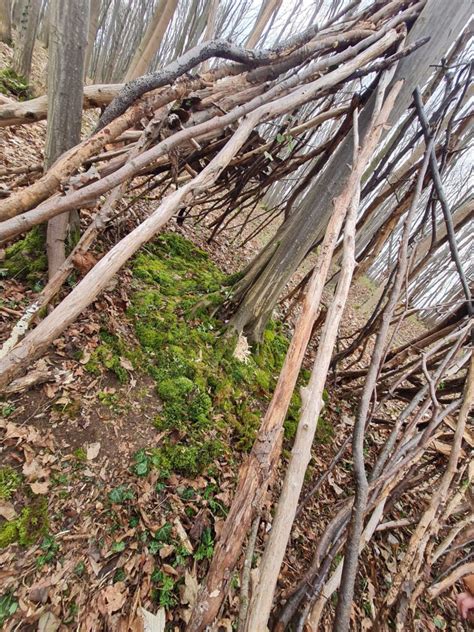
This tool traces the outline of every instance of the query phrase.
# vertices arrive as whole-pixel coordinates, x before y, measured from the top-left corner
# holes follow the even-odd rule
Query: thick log
[[[47,112],[48,98],[46,94],[41,96],[27,101],[19,102],[11,102],[5,105],[0,108],[0,127],[25,124],[40,121],[47,118]],[[84,87],[83,109],[101,108],[108,105],[119,93],[124,84],[98,84]]]

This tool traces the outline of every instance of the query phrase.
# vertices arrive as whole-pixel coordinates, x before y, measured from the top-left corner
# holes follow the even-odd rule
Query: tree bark
[[[155,54],[161,45],[162,40],[171,21],[177,5],[178,0],[160,0],[151,23],[144,36],[130,65],[125,78],[125,82],[129,81],[145,74],[149,67]]]
[[[87,40],[87,44],[84,62],[84,82],[88,75],[91,57],[94,46],[98,26],[100,9],[100,0],[90,0],[90,7],[89,22]]]
[[[261,8],[255,24],[245,44],[246,48],[254,48],[261,36],[265,27],[269,22],[277,13],[282,3],[282,0],[263,0]]]
[[[20,75],[29,78],[30,76],[33,52],[38,25],[40,8],[40,0],[27,0],[23,8],[20,20],[18,39],[12,63],[14,70]]]
[[[253,341],[260,338],[276,303],[288,282],[314,244],[322,238],[331,208],[331,200],[339,195],[349,176],[353,138],[351,133],[345,138],[328,163],[323,174],[309,190],[300,206],[280,228],[274,237],[247,268],[243,278],[236,284],[231,304],[231,324],[239,331],[244,331]],[[427,3],[411,29],[405,45],[409,45],[418,39],[426,36],[430,37],[430,41],[398,65],[393,81],[403,80],[405,85],[399,96],[390,120],[393,123],[410,104],[412,91],[417,84],[423,85],[433,64],[438,63],[470,16],[470,6],[462,0],[456,0],[454,9],[447,14],[444,0],[432,0]],[[372,96],[360,116],[360,134],[363,141],[374,103]]]
[[[0,0],[0,41],[6,43],[9,47],[12,43],[12,35],[11,12],[11,0]]]
[[[80,141],[82,109],[84,62],[89,22],[89,0],[52,0],[50,19],[48,82],[48,122],[45,155],[45,167],[47,171],[61,155]],[[53,218],[48,222],[47,235],[47,244],[49,276],[51,279],[65,260],[65,241],[67,232],[69,213],[64,213]]]

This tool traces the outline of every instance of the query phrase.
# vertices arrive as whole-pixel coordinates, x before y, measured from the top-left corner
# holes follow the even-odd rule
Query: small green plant
[[[126,574],[123,568],[117,568],[114,574],[113,579],[113,583],[115,583],[125,581],[126,577]]]
[[[77,461],[79,461],[82,463],[87,461],[87,453],[85,448],[84,447],[80,447],[75,450],[74,449],[73,455]]]
[[[0,596],[0,626],[3,626],[7,619],[13,615],[17,610],[19,604],[11,593],[6,593]]]
[[[36,560],[36,564],[37,568],[41,568],[47,564],[51,563],[55,558],[59,550],[59,545],[52,534],[44,537],[40,547],[43,552]]]
[[[74,568],[74,573],[77,577],[81,577],[84,575],[85,571],[85,563],[82,561],[81,561],[77,563]]]
[[[201,537],[201,541],[194,555],[195,560],[198,561],[208,559],[209,561],[212,557],[214,549],[214,543],[211,529],[208,527],[206,527],[203,532]]]
[[[1,413],[4,418],[8,418],[15,410],[16,409],[15,404],[11,403],[6,403],[2,405]]]
[[[21,484],[21,475],[16,472],[13,468],[10,467],[0,468],[0,500],[9,500]]]
[[[135,491],[124,485],[120,485],[113,489],[109,493],[109,499],[112,504],[122,504],[129,500],[133,500],[135,497]]]
[[[113,543],[111,547],[111,551],[116,553],[124,551],[126,547],[126,543],[123,541],[117,541]]]
[[[170,609],[177,604],[177,598],[175,592],[176,585],[174,580],[162,571],[157,569],[152,573],[152,580],[157,586],[156,593],[156,598],[160,607],[164,607],[166,609]]]
[[[166,523],[158,529],[154,536],[155,540],[162,543],[169,543],[171,539],[172,527],[171,523]]]

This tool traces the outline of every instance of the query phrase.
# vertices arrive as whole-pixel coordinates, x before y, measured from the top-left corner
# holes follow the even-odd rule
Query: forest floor
[[[209,244],[207,227],[190,222],[179,228],[173,220],[157,240],[143,248],[110,286],[53,345],[47,356],[36,364],[42,382],[30,389],[8,395],[0,403],[2,443],[0,479],[0,562],[0,624],[6,630],[143,630],[143,609],[153,613],[164,607],[172,630],[183,630],[231,501],[239,464],[249,449],[274,387],[296,316],[293,311],[285,321],[280,307],[259,348],[235,357],[235,340],[221,335],[221,324],[210,304],[218,307],[226,277],[242,269],[276,228],[236,248],[230,231]],[[349,453],[315,498],[308,502],[293,529],[278,587],[278,601],[311,559],[314,543],[351,489],[351,466]],[[303,497],[316,481],[351,430],[355,410],[352,395],[328,386]],[[30,267],[37,254],[33,248],[15,273],[5,268],[0,283],[0,341],[5,340],[24,308],[33,301],[44,280],[44,272]],[[370,629],[374,605],[375,555],[380,556],[376,572],[390,576],[403,554],[402,539],[395,533],[376,536],[374,546],[362,559],[366,583],[358,587],[359,601],[353,612],[355,629]],[[0,150],[4,167],[41,162],[46,125],[42,123],[0,130]],[[353,289],[342,327],[342,335],[350,335],[364,322],[377,289],[366,279]],[[440,611],[419,611],[420,630],[457,629],[454,603],[446,598]],[[236,574],[220,620],[220,630],[234,630],[238,610],[240,577]],[[300,400],[296,393],[286,421],[284,462],[295,431]],[[256,553],[261,553],[272,519],[269,505],[262,516]],[[401,343],[419,333],[424,325],[411,318],[398,334]],[[415,504],[421,511],[425,498],[408,496],[396,510],[401,515]],[[370,463],[370,446],[381,443],[387,430],[383,425],[370,434],[367,459]],[[300,381],[307,379],[318,337],[310,344]],[[138,212],[146,213],[152,201],[141,201]],[[9,50],[1,49],[0,63],[7,63]],[[126,224],[104,238],[116,239]],[[72,286],[80,277],[80,271],[68,281]],[[8,181],[8,188],[26,183]],[[101,256],[100,242],[93,255]],[[305,275],[302,269],[295,282]]]

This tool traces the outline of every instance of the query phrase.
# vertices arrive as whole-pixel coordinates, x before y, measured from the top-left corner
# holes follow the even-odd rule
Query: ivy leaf
[[[117,541],[112,544],[111,550],[114,552],[121,552],[125,549],[125,545],[126,546],[124,541]]]

